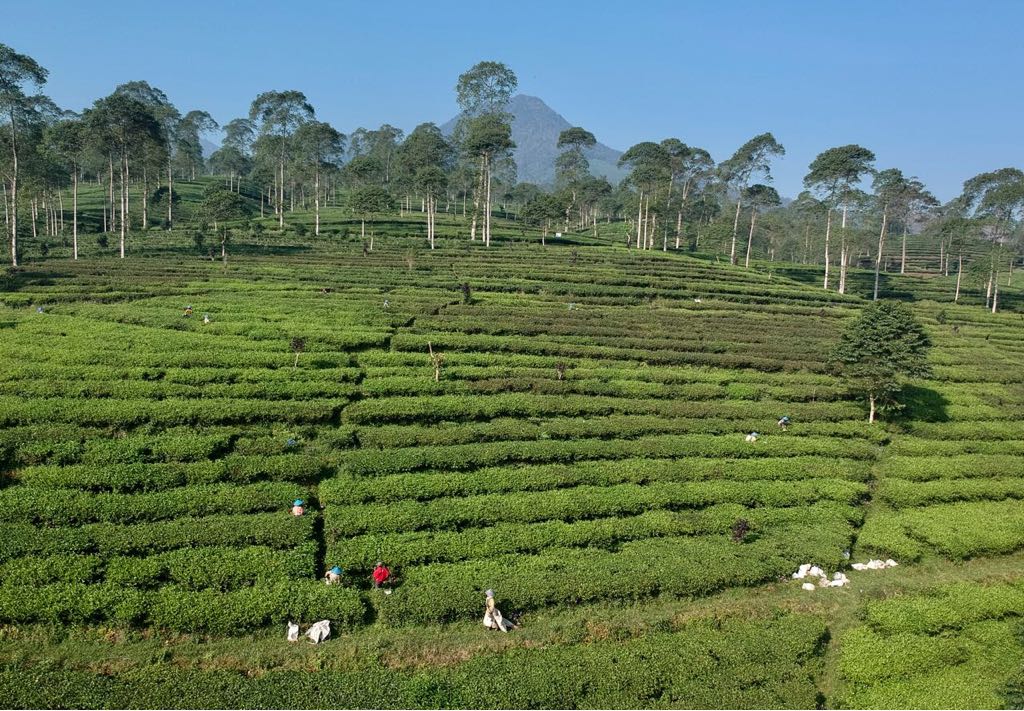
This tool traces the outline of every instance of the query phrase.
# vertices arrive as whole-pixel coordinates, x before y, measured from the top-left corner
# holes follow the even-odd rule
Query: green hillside
[[[286,214],[289,230],[236,228],[224,264],[196,244],[183,206],[180,230],[134,232],[124,262],[88,234],[77,263],[58,245],[5,277],[0,292],[0,532],[0,695],[10,706],[115,707],[858,707],[1000,706],[1024,664],[1024,512],[1021,292],[1011,286],[997,315],[980,308],[976,292],[954,307],[948,278],[886,276],[886,294],[909,300],[934,342],[932,378],[911,383],[907,412],[876,426],[829,368],[829,350],[864,305],[872,274],[854,270],[847,297],[817,287],[814,269],[761,262],[752,270],[718,264],[710,255],[628,251],[616,225],[540,245],[539,233],[500,219],[491,249],[469,242],[461,217],[439,215],[440,249],[426,249],[421,215],[371,220],[374,250],[364,249],[358,218],[337,207],[325,211],[321,239],[293,234],[311,213]],[[805,592],[790,576],[803,562],[848,572],[852,585]],[[285,642],[285,623],[332,620],[332,638],[320,647]],[[487,588],[519,628],[504,636],[481,626]],[[374,561],[385,559],[397,576],[390,596],[370,588]],[[877,558],[898,560],[895,569],[851,571],[848,564]],[[326,587],[319,579],[334,564],[346,570],[341,587]],[[306,516],[289,515],[295,497],[308,502]]]

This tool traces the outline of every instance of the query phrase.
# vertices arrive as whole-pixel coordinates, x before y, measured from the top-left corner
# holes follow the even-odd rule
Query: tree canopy
[[[831,355],[842,377],[858,392],[869,400],[869,421],[874,422],[878,411],[892,411],[902,409],[899,399],[903,377],[925,377],[931,372],[926,358],[931,342],[923,327],[915,318],[909,306],[901,302],[877,301],[865,307],[858,318],[849,324]]]

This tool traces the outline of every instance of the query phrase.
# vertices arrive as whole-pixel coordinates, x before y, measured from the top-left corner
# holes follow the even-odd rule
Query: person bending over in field
[[[183,316],[187,318],[191,317],[193,312],[193,307],[189,304],[184,310]]]
[[[750,433],[744,438],[747,443],[753,443],[757,441],[760,435],[755,431]]]
[[[500,629],[503,632],[508,632],[508,626],[512,623],[507,623],[504,619],[501,612],[496,607],[494,597],[494,590],[488,589],[485,593],[486,597],[485,608],[485,614],[483,620],[483,625],[490,630],[496,630]]]
[[[386,567],[382,561],[378,561],[372,572],[372,583],[374,588],[377,589],[381,588],[384,584],[390,581],[391,577],[391,571]]]
[[[305,511],[304,506],[304,501],[300,499],[296,499],[293,503],[291,510],[292,516],[303,516]]]
[[[790,418],[787,416],[783,416],[777,423],[780,428],[785,432],[790,424]]]
[[[342,570],[339,566],[335,566],[328,570],[324,578],[326,585],[339,585],[341,581]]]

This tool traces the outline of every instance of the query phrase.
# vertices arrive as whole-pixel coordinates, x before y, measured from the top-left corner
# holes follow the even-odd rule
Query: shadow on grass
[[[949,402],[943,395],[933,389],[914,385],[908,385],[903,388],[900,400],[905,406],[894,419],[898,422],[918,421],[923,422],[946,422],[950,420],[947,409]]]

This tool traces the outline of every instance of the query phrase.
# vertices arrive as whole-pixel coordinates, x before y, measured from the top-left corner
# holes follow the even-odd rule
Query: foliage
[[[901,388],[900,376],[923,377],[930,373],[927,356],[931,341],[908,307],[898,302],[876,302],[864,308],[860,317],[848,327],[832,356],[840,365],[841,373],[856,389],[868,397],[872,406],[869,420],[873,421],[876,408],[886,411],[901,409],[898,398]]]

